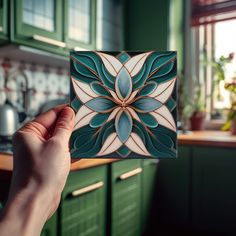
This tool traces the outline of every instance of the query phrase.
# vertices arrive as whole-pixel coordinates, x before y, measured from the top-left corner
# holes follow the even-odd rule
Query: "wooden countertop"
[[[195,131],[189,134],[182,134],[178,135],[178,143],[182,145],[190,145],[211,146],[223,147],[232,148],[236,148],[236,136],[232,136],[229,132],[215,131]],[[91,167],[105,164],[113,162],[118,160],[120,159],[82,159],[78,161],[71,164],[71,171],[83,169]],[[11,172],[13,167],[12,160],[12,156],[10,155],[4,154],[0,154],[0,174],[3,172]]]
[[[182,134],[178,135],[178,143],[180,144],[187,145],[191,145],[210,146],[222,147],[231,148],[236,148],[236,136],[231,135],[230,132],[216,131],[195,131],[188,134]]]

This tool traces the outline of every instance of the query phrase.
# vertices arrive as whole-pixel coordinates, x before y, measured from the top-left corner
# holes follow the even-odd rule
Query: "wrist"
[[[35,188],[27,187],[15,193],[10,195],[9,199],[3,211],[2,217],[0,217],[0,227],[4,224],[7,229],[8,235],[16,235],[16,231],[18,235],[26,236],[30,235],[35,235],[39,236],[42,229],[48,217],[50,210],[50,204],[49,197],[44,194],[44,191],[40,190],[30,191]],[[11,233],[9,233],[9,229]]]

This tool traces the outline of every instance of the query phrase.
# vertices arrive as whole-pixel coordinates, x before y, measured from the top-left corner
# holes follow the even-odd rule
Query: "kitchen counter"
[[[211,146],[231,148],[236,148],[236,136],[232,136],[229,132],[215,131],[195,131],[189,134],[182,134],[178,135],[178,143],[181,145],[190,145]],[[107,164],[116,161],[120,159],[82,159],[80,160],[72,163],[71,166],[71,171],[83,169],[99,165]],[[12,160],[12,156],[10,155],[4,154],[0,154],[0,174],[4,172],[11,172],[13,167]]]
[[[182,145],[194,145],[207,146],[211,146],[230,148],[236,148],[236,136],[231,135],[230,132],[216,131],[194,131],[188,134],[182,134],[178,135],[178,143]]]

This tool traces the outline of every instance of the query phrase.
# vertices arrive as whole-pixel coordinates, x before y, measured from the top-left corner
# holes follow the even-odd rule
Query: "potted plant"
[[[225,85],[225,89],[229,91],[231,96],[231,107],[228,113],[226,122],[224,126],[223,125],[222,130],[227,131],[227,130],[231,130],[231,134],[234,135],[236,135],[236,78],[234,78],[232,83],[226,83]]]
[[[194,95],[192,99],[188,100],[187,105],[184,107],[183,112],[186,117],[188,116],[189,117],[190,125],[191,130],[203,130],[204,126],[205,116],[205,103],[202,95],[202,91],[199,82],[197,86],[196,86],[194,91]]]

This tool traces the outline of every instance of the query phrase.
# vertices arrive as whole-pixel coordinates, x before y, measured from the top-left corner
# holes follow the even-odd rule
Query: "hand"
[[[59,106],[41,115],[34,120],[28,123],[18,131],[15,134],[13,138],[14,158],[14,165],[11,188],[8,201],[2,218],[12,223],[19,224],[17,228],[23,228],[24,232],[16,234],[21,235],[39,235],[43,226],[46,221],[55,211],[59,205],[61,193],[64,187],[70,168],[70,155],[68,145],[69,140],[74,124],[74,112],[70,107],[64,106]],[[15,219],[16,223],[8,219]],[[0,224],[0,235],[1,233],[1,222]],[[10,235],[8,227],[8,235]],[[13,231],[12,235],[16,235]],[[22,222],[19,223],[19,218]]]

